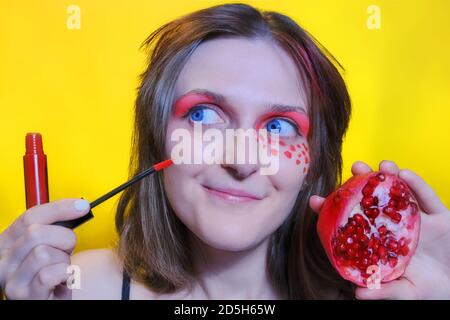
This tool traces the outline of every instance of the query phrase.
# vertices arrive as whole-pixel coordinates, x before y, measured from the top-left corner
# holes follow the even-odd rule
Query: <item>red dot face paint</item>
[[[305,143],[298,144],[294,144],[286,145],[284,142],[283,144],[279,143],[282,148],[282,155],[289,160],[293,161],[298,168],[304,173],[306,173],[308,169],[310,160],[309,159],[309,154],[307,150],[308,148]]]
[[[308,150],[308,148],[305,143],[302,143],[302,145],[307,152]]]

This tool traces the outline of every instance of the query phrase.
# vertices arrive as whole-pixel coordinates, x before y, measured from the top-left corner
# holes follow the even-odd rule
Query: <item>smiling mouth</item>
[[[233,202],[241,203],[243,202],[258,201],[263,199],[262,197],[252,194],[246,192],[241,190],[220,188],[216,188],[205,186],[203,185],[207,192],[212,195],[226,201]]]

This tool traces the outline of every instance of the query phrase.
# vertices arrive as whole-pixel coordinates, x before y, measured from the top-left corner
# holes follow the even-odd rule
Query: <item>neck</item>
[[[268,271],[267,264],[267,251],[269,242],[269,238],[267,238],[255,247],[241,251],[231,251],[216,249],[206,244],[194,236],[192,236],[191,241],[194,257],[194,269],[196,273],[196,282],[193,287],[193,295],[207,299],[279,299],[280,297],[272,285]]]

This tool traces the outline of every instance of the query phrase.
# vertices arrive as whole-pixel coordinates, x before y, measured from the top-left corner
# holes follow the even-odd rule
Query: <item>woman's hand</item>
[[[400,170],[394,162],[388,161],[381,161],[379,170],[388,173],[397,175],[404,180],[415,194],[421,209],[421,231],[418,246],[407,267],[404,274],[396,280],[381,284],[381,289],[357,288],[355,294],[358,299],[450,299],[450,212],[444,205],[429,185],[420,177],[410,170]],[[353,175],[365,174],[372,171],[368,165],[362,162],[355,162],[352,167]],[[310,199],[310,206],[315,212],[319,213],[325,198],[313,195]]]
[[[76,238],[74,232],[67,228],[50,224],[57,221],[68,220],[80,217],[89,212],[89,204],[86,200],[68,199],[63,199],[30,208],[17,218],[15,222],[0,234],[0,286],[8,299],[71,299],[71,292],[65,284],[70,275],[67,270],[70,264],[70,255],[76,243]]]

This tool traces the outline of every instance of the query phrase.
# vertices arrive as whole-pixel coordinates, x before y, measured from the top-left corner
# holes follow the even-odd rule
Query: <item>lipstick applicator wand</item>
[[[128,187],[138,181],[151,174],[164,169],[168,167],[173,164],[173,160],[169,159],[158,163],[149,168],[142,172],[137,175],[130,180],[117,187],[99,198],[90,203],[90,211],[85,215],[79,218],[71,220],[56,222],[52,224],[66,227],[72,229],[76,228],[83,223],[93,218],[92,209],[115,195]]]

